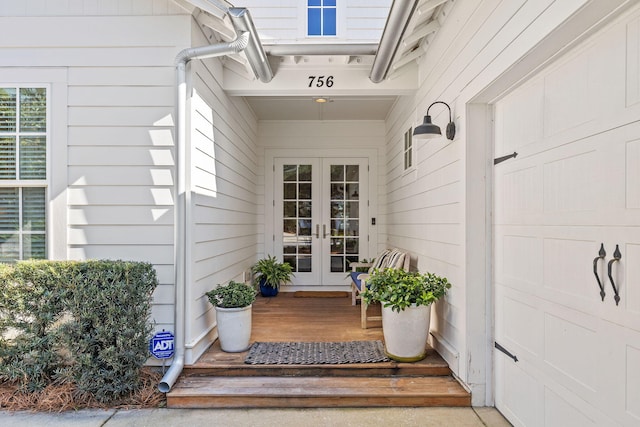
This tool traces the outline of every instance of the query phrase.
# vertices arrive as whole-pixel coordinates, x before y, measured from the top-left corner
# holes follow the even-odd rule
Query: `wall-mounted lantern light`
[[[435,138],[441,136],[442,134],[440,127],[432,123],[429,111],[432,106],[436,104],[443,104],[449,109],[449,122],[446,128],[446,138],[453,141],[455,134],[455,125],[452,120],[451,113],[451,108],[444,102],[440,101],[436,101],[429,106],[427,110],[427,114],[424,118],[424,122],[414,129],[413,136],[417,138]]]

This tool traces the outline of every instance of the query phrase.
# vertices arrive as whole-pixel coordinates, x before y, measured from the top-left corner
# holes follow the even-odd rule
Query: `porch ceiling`
[[[289,97],[277,97],[249,96],[245,98],[259,120],[384,120],[398,97],[392,96],[379,96],[375,97],[369,96],[335,97],[329,98],[329,102],[317,104],[311,96]]]

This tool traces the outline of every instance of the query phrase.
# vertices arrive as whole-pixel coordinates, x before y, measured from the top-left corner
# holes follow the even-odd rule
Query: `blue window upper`
[[[308,36],[336,36],[336,21],[337,17],[336,10],[336,0],[307,0],[308,21],[307,32]]]

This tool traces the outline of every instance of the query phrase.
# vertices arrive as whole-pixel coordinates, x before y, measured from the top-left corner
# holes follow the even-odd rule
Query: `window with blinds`
[[[46,248],[47,155],[48,120],[47,115],[47,87],[0,87],[0,262],[11,262],[22,259],[42,259],[47,257]]]

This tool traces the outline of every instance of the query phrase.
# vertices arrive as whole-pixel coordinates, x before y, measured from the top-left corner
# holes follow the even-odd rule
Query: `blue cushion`
[[[350,274],[351,278],[357,289],[361,291],[361,280],[358,279],[358,276],[366,273],[360,272],[355,271],[357,272],[352,271]]]

